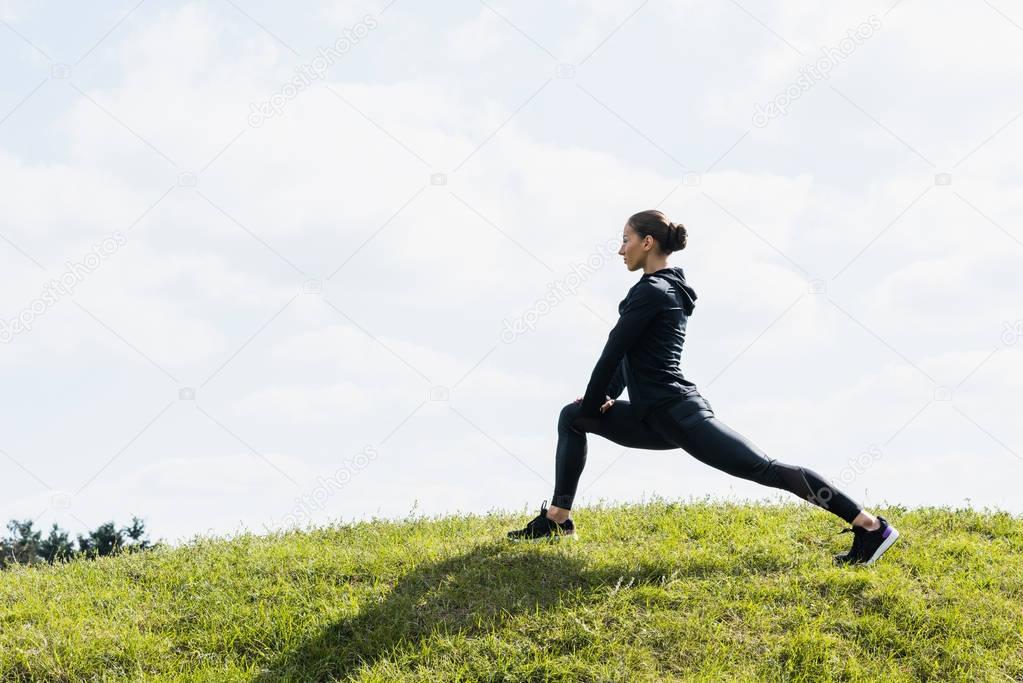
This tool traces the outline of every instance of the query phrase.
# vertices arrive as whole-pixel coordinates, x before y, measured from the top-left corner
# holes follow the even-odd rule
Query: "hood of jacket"
[[[685,275],[682,268],[677,266],[660,270],[653,273],[643,274],[642,278],[657,278],[662,279],[671,285],[679,302],[687,316],[692,314],[695,307],[695,303],[697,295],[694,289],[686,283]]]

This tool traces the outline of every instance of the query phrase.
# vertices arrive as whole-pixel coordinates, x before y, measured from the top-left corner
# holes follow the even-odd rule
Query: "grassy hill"
[[[847,550],[852,538],[837,518],[806,504],[750,505],[697,502],[682,504],[657,499],[645,505],[580,509],[574,514],[581,537],[576,543],[512,545],[503,534],[536,513],[492,514],[473,517],[370,522],[299,532],[194,541],[186,547],[47,568],[20,568],[0,574],[0,681],[12,681],[466,681],[858,680],[1023,681],[1023,519],[1002,512],[938,509],[880,508],[903,534],[898,544],[873,567],[833,567],[830,555]]]

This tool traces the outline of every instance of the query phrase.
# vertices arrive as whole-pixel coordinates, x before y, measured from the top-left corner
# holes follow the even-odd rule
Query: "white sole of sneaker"
[[[889,526],[891,532],[868,560],[863,563],[864,565],[868,565],[872,564],[884,554],[898,539],[900,535],[897,529],[894,527]]]

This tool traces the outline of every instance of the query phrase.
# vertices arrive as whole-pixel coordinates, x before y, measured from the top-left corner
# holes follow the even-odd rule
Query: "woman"
[[[570,511],[587,454],[587,431],[624,446],[652,450],[684,449],[695,458],[726,473],[795,494],[851,523],[854,541],[850,551],[834,557],[838,564],[873,564],[897,539],[900,533],[882,517],[870,514],[813,470],[780,462],[767,456],[751,442],[715,417],[711,404],[698,393],[696,385],[682,376],[680,362],[688,317],[693,311],[697,295],[685,280],[682,268],[667,266],[667,256],[686,247],[688,233],[683,225],[670,223],[661,211],[649,210],[633,215],[624,226],[622,247],[619,251],[629,271],[643,270],[644,274],[619,305],[619,318],[592,373],[585,395],[562,409],[558,425],[559,436],[556,454],[556,483],[550,508],[545,500],[538,515],[523,528],[507,533],[510,540],[577,538]],[[628,385],[630,401],[615,400]]]

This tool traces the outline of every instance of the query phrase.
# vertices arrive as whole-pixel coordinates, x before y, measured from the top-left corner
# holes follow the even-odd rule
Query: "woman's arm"
[[[580,409],[580,414],[585,417],[599,417],[599,408],[604,402],[604,392],[626,352],[639,340],[650,321],[663,307],[663,293],[653,285],[641,282],[628,299],[614,328],[610,331],[608,339],[592,373]]]
[[[607,396],[612,399],[617,399],[621,394],[625,388],[627,383],[624,371],[624,358],[619,362],[616,370],[606,390]]]

